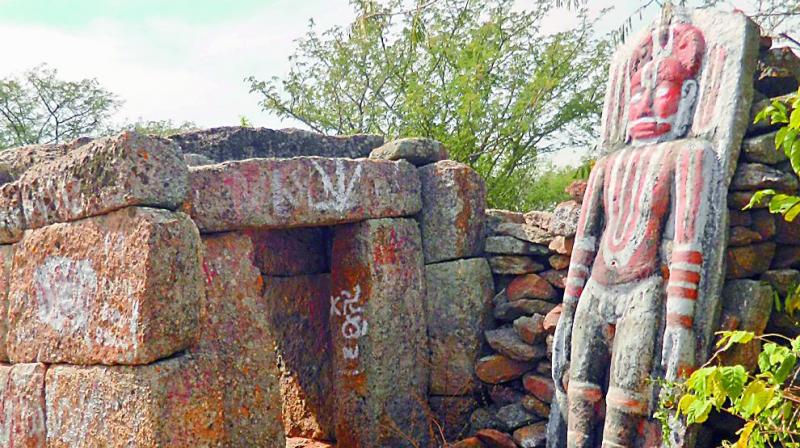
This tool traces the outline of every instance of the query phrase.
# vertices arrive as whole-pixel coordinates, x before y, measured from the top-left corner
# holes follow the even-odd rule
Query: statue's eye
[[[668,95],[670,91],[671,90],[667,87],[659,87],[656,91],[656,97],[664,97]]]

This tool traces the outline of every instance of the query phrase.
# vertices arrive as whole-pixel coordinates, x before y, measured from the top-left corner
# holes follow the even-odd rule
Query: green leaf
[[[722,348],[722,352],[728,350],[734,343],[743,344],[750,342],[755,336],[753,332],[745,331],[738,331],[726,331],[720,332],[722,336],[717,343],[717,349],[724,344],[724,348]]]
[[[784,141],[787,133],[788,131],[788,127],[781,127],[776,133],[774,141],[775,141],[775,146],[776,150],[781,150]]]
[[[712,409],[712,402],[710,401],[697,399],[692,402],[688,407],[686,413],[688,423],[702,423],[706,421]]]
[[[796,109],[791,112],[789,123],[789,126],[796,129],[800,127],[800,109]]]
[[[681,414],[686,415],[690,406],[697,400],[697,397],[691,394],[687,394],[682,396],[678,404],[678,410]]]
[[[742,210],[747,210],[752,208],[757,205],[762,204],[763,200],[776,194],[775,190],[769,189],[760,190],[755,192],[751,198],[748,204],[744,206]]]
[[[736,448],[747,448],[749,440],[755,426],[756,422],[755,421],[751,421],[746,423],[744,427],[740,430],[739,434],[740,434],[739,438],[736,444]]]
[[[794,352],[800,354],[800,336],[799,336],[794,339],[793,339],[791,343],[792,349]]]
[[[720,368],[720,383],[729,397],[734,398],[738,398],[742,393],[743,389],[748,377],[746,369],[740,365],[734,366],[727,366]]]
[[[743,392],[741,401],[739,402],[739,406],[742,416],[746,419],[759,414],[769,403],[773,395],[773,391],[767,388],[766,384],[760,380],[756,380],[747,385]]]

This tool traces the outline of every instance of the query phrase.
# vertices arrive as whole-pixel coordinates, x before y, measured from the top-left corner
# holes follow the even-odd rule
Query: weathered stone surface
[[[762,239],[761,235],[757,232],[748,228],[737,226],[738,227],[731,227],[728,245],[731,246],[744,246],[760,242]]]
[[[492,326],[493,321],[491,313],[493,288],[492,275],[485,259],[477,258],[426,265],[426,283],[427,287],[426,308],[429,341],[431,353],[431,369],[430,392],[435,395],[459,395],[477,392],[480,386],[474,372],[474,365],[479,356],[483,341],[483,330]]]
[[[38,228],[52,223],[72,221],[87,217],[100,215],[129,206],[149,206],[176,210],[184,201],[187,194],[187,167],[177,152],[177,148],[165,139],[126,132],[116,136],[98,139],[80,147],[59,158],[33,166],[21,176],[19,182],[26,228]]]
[[[277,344],[278,361],[281,373],[280,381],[283,410],[284,427],[288,436],[304,437],[322,440],[331,440],[335,438],[333,421],[336,412],[332,382],[332,366],[329,321],[330,299],[330,276],[326,274],[282,278],[264,277],[264,304]]]
[[[277,276],[291,276],[322,273],[329,271],[329,266],[327,250],[328,244],[328,232],[326,228],[313,227],[309,228],[262,230],[248,230],[244,232],[252,239],[254,263],[264,275]]]
[[[23,231],[25,227],[25,223],[20,190],[20,186],[18,182],[12,182],[0,185],[0,244],[6,244],[15,242],[22,238]],[[4,153],[0,150],[0,154]]]
[[[485,226],[486,191],[484,181],[473,169],[466,165],[452,161],[442,161],[419,168],[422,190],[422,202],[423,206],[419,219],[423,242],[423,250],[426,264],[461,258],[466,258],[478,255],[484,250]]]
[[[413,437],[420,446],[427,446],[429,435],[427,431],[429,364],[425,309],[425,275],[419,229],[416,221],[409,219],[378,219],[334,228],[333,259],[338,261],[332,265],[331,281],[330,328],[332,336],[335,399],[337,404],[335,422],[338,445],[356,448],[383,446],[411,447],[404,435]]]
[[[731,190],[738,191],[751,191],[769,188],[778,190],[784,192],[795,192],[798,188],[798,180],[794,175],[783,172],[775,168],[759,163],[739,163],[730,186]]]
[[[800,245],[800,220],[796,220],[789,222],[779,217],[780,218],[775,220],[776,228],[775,241],[778,243],[790,244],[795,245]]]
[[[360,221],[364,219],[413,215],[421,209],[420,184],[414,167],[404,161],[396,162],[377,160],[326,159],[315,157],[300,157],[289,159],[255,159],[189,168],[191,191],[189,199],[191,215],[202,232],[214,232],[250,228],[274,228],[320,226]]]
[[[229,446],[223,419],[223,395],[213,363],[188,355],[184,355],[143,366],[98,366],[90,367],[59,365],[47,369],[45,398],[46,404],[48,447],[58,448],[105,447],[214,447]]]
[[[447,448],[482,448],[484,447],[479,438],[472,436],[474,437],[469,437],[451,444],[447,445]]]
[[[751,280],[734,280],[726,283],[723,289],[723,309],[720,321],[729,323],[727,330],[736,330],[749,331],[759,335],[763,334],[772,311],[773,293],[771,287],[759,281]],[[761,347],[760,341],[755,340],[745,344],[736,344],[726,351],[720,354],[723,365],[742,365],[751,371],[755,371]]]
[[[519,275],[537,272],[544,270],[544,266],[532,258],[527,256],[507,255],[492,256],[488,260],[492,270],[495,274],[506,275]]]
[[[730,191],[727,197],[727,206],[732,209],[741,210],[746,206],[748,206],[754,193],[753,191]],[[769,203],[769,198],[762,198],[761,200],[754,203],[752,207],[754,209],[766,208]]]
[[[487,235],[492,235],[497,234],[498,225],[507,223],[524,224],[526,221],[524,213],[498,209],[485,209],[486,219],[486,231]]]
[[[544,327],[544,323],[545,317],[540,314],[535,314],[532,316],[523,316],[517,319],[513,323],[513,329],[522,341],[532,345],[543,341],[546,334]]]
[[[553,239],[554,235],[548,231],[540,227],[527,224],[511,223],[501,223],[496,226],[495,233],[501,235],[511,236],[522,240],[537,244],[546,245],[550,243]]]
[[[517,335],[513,328],[508,327],[504,327],[493,330],[487,330],[485,334],[488,344],[497,352],[512,359],[523,361],[530,361],[544,357],[545,351],[544,346],[533,346],[526,343]]]
[[[493,407],[482,407],[475,410],[470,417],[471,431],[473,433],[483,429],[500,429],[501,424],[496,417],[496,409]]]
[[[555,236],[549,244],[549,249],[554,252],[558,254],[567,255],[571,255],[572,253],[574,242],[574,238],[569,238],[562,236]]]
[[[779,245],[776,250],[774,257],[772,260],[771,267],[773,269],[796,268],[800,267],[800,246]]]
[[[584,180],[574,180],[570,185],[565,188],[565,192],[574,200],[579,203],[583,203],[583,198],[588,185],[588,181]]]
[[[7,447],[45,448],[47,435],[44,394],[46,365],[42,364],[17,364],[12,366],[0,365],[0,422],[0,446]]]
[[[552,379],[548,376],[544,376],[531,373],[525,375],[523,378],[523,387],[536,398],[546,403],[552,403],[554,391],[554,384]]]
[[[776,234],[777,230],[776,221],[782,220],[782,216],[777,218],[766,209],[759,209],[752,212],[752,223],[751,228],[760,234],[763,240],[768,240],[773,238]]]
[[[334,444],[316,440],[304,438],[287,438],[286,443],[286,448],[336,448],[336,445]]]
[[[92,141],[92,139],[87,137],[82,137],[69,142],[54,144],[45,144],[29,145],[18,147],[5,149],[0,152],[0,169],[3,173],[1,176],[4,183],[18,178],[26,171],[33,166],[39,164],[55,160]]]
[[[447,159],[448,155],[447,151],[442,143],[433,139],[423,138],[404,138],[391,141],[371,151],[369,157],[373,159],[398,160],[405,160],[416,166],[421,166]]]
[[[534,314],[540,314],[547,315],[552,309],[556,307],[556,304],[550,302],[539,300],[520,299],[518,300],[502,303],[499,305],[495,306],[493,313],[495,318],[504,321],[513,321],[522,316],[530,316]]]
[[[553,334],[560,318],[562,310],[562,306],[563,305],[559,304],[547,313],[543,322],[543,326],[545,330],[548,334]]]
[[[441,427],[445,440],[449,441],[456,440],[467,435],[470,427],[470,417],[474,410],[478,407],[478,403],[473,397],[469,396],[450,397],[444,396],[431,396],[429,399],[430,406],[434,416]]]
[[[521,428],[513,432],[513,438],[519,448],[540,448],[545,446],[547,440],[546,435],[547,426],[545,422],[540,422]]]
[[[551,375],[552,371],[552,365],[550,361],[544,360],[538,363],[536,368],[535,371],[540,374],[547,376],[547,375]]]
[[[568,268],[570,261],[570,257],[566,255],[557,254],[549,256],[548,260],[551,267],[556,270],[564,270]]]
[[[9,294],[9,313],[8,354],[11,361],[83,364],[146,364],[170,355],[188,347],[196,335],[199,309],[203,292],[199,234],[188,216],[182,213],[146,208],[130,207],[106,215],[69,223],[57,224],[26,232],[25,237],[16,245]]]
[[[781,297],[785,297],[789,292],[794,290],[800,283],[800,271],[793,269],[779,269],[777,270],[771,270],[767,271],[761,275],[760,279],[770,284]]]
[[[539,273],[541,277],[546,279],[550,284],[557,288],[561,289],[565,289],[565,285],[567,274],[567,269],[563,270],[549,270]]]
[[[756,276],[764,272],[770,268],[770,264],[775,253],[775,244],[770,242],[740,247],[730,247],[726,252],[726,278],[731,279],[744,278]]]
[[[522,405],[521,403],[514,403],[502,407],[498,409],[496,416],[503,426],[503,430],[510,432],[516,429],[542,419],[538,416],[528,412]]]
[[[550,406],[543,401],[531,395],[525,395],[520,402],[525,409],[530,412],[542,418],[547,418],[550,413]],[[547,373],[550,374],[549,370]]]
[[[760,163],[770,165],[774,165],[788,160],[785,154],[782,150],[777,150],[775,146],[775,133],[770,133],[746,139],[744,139],[742,146],[742,154],[747,161]]]
[[[511,436],[503,432],[492,429],[484,429],[476,432],[476,437],[479,439],[490,448],[517,448],[517,447]]]
[[[329,136],[298,129],[284,129],[280,130],[233,126],[191,131],[170,136],[170,140],[178,144],[183,153],[192,153],[204,155],[217,163],[234,160],[241,160],[255,158],[284,158],[308,156],[357,158],[367,157],[372,149],[382,146],[385,140],[380,135]]]
[[[728,213],[729,215],[729,227],[741,226],[748,227],[752,224],[752,217],[751,213],[747,211],[743,211],[736,209],[729,209]]]
[[[497,384],[513,380],[519,378],[525,373],[535,368],[535,363],[514,360],[504,356],[495,354],[484,357],[479,360],[476,365],[476,373],[480,380],[486,383],[493,384]]]
[[[508,236],[488,236],[485,241],[485,252],[491,254],[514,255],[537,255],[544,256],[549,253],[549,249],[545,246],[531,243]]]
[[[570,237],[575,235],[580,214],[581,207],[579,203],[573,200],[565,202],[563,202],[557,205],[553,212],[553,216],[549,230],[555,235]]]
[[[551,227],[554,217],[552,212],[534,210],[526,213],[524,215],[525,220],[524,221],[527,225],[540,228],[548,231]]]
[[[186,153],[182,155],[184,160],[187,166],[198,166],[215,164],[215,161],[203,155],[199,154],[190,153]]]
[[[0,362],[9,362],[6,346],[8,330],[8,295],[10,287],[10,277],[12,269],[13,256],[14,250],[12,245],[0,245]]]
[[[512,381],[511,383],[490,385],[486,388],[491,402],[495,406],[503,406],[521,401],[525,394],[513,387],[514,383]]]
[[[519,276],[510,282],[506,289],[506,294],[509,301],[514,301],[522,299],[538,299],[550,301],[557,299],[558,295],[555,289],[542,277],[534,273]]]
[[[285,444],[281,412],[281,393],[278,382],[280,374],[275,356],[276,335],[272,331],[273,327],[269,319],[274,316],[266,298],[262,299],[263,280],[258,270],[252,263],[253,246],[249,238],[241,234],[229,233],[203,237],[204,253],[203,268],[206,275],[206,297],[201,309],[199,339],[193,351],[201,355],[210,354],[210,359],[216,362],[215,370],[222,384],[224,420],[229,442],[235,446],[256,446],[284,448]],[[299,339],[302,332],[291,336]]]

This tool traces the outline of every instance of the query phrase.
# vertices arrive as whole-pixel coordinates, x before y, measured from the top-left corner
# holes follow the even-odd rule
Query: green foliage
[[[792,340],[779,335],[757,336],[750,331],[719,332],[720,337],[717,343],[718,351],[706,365],[696,371],[683,383],[668,383],[667,388],[668,393],[663,394],[657,418],[666,426],[666,420],[673,411],[684,417],[688,424],[698,424],[706,421],[712,410],[731,414],[744,420],[745,424],[738,433],[739,437],[735,443],[724,442],[723,447],[756,448],[779,446],[800,448],[800,386],[797,382],[798,371],[797,362],[800,355],[800,337]],[[729,349],[735,344],[745,344],[755,340],[762,342],[763,346],[758,358],[759,373],[750,374],[740,365],[730,366],[712,365],[719,354]]]
[[[576,179],[576,168],[572,167],[557,168],[551,165],[547,165],[534,171],[532,178],[520,179],[518,183],[526,188],[516,190],[516,197],[505,197],[505,202],[518,204],[517,209],[521,211],[536,210],[552,210],[558,203],[570,199],[564,189]],[[508,183],[512,185],[517,182]]]
[[[113,94],[101,87],[96,79],[85,79],[78,81],[65,81],[58,78],[56,70],[40,65],[26,72],[21,77],[11,77],[0,80],[0,149],[29,144],[64,142],[84,135],[95,135],[106,130],[108,120],[121,104]]]
[[[132,130],[140,133],[165,137],[187,131],[198,129],[197,125],[195,123],[191,122],[176,123],[171,120],[145,120],[139,119],[139,120],[118,130]]]
[[[784,101],[776,100],[759,112],[755,118],[755,123],[768,120],[772,124],[784,124],[776,133],[775,144],[777,150],[782,150],[788,158],[795,173],[800,175],[800,132],[800,90]],[[743,209],[749,209],[758,204],[762,204],[767,200],[770,212],[781,214],[788,221],[793,221],[800,213],[800,197],[777,192],[771,189],[766,189],[755,192],[750,201]]]
[[[285,77],[265,81],[249,77],[250,91],[261,96],[263,110],[300,121],[317,132],[342,134],[377,133],[391,138],[414,136],[434,138],[446,144],[452,158],[470,164],[486,179],[490,204],[494,207],[517,209],[528,196],[528,186],[537,172],[537,155],[567,147],[591,147],[596,138],[595,130],[601,111],[610,46],[607,41],[592,39],[594,24],[584,18],[578,28],[547,36],[540,31],[543,19],[553,5],[547,0],[536,0],[530,11],[520,11],[513,0],[437,0],[352,0],[358,18],[348,27],[336,27],[321,33],[311,27],[290,59],[291,69]]]

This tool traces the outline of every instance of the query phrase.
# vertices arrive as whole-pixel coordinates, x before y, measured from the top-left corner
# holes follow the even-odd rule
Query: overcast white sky
[[[119,95],[125,102],[118,116],[119,121],[171,119],[175,121],[192,121],[203,127],[238,124],[240,115],[247,116],[254,125],[272,127],[298,126],[296,122],[284,122],[259,110],[257,96],[248,93],[243,78],[249,75],[264,79],[287,72],[289,55],[294,47],[293,41],[305,32],[309,19],[313,17],[319,30],[348,23],[354,18],[347,0],[169,0],[0,0],[0,78],[16,74],[43,62],[57,69],[63,78],[74,79],[96,77],[103,86]],[[612,29],[641,2],[635,1],[590,0],[591,11],[614,5],[615,9],[603,22],[603,28]],[[546,23],[556,32],[575,23],[574,12],[559,10]],[[534,0],[517,0],[520,8]]]

